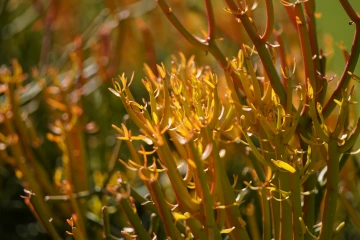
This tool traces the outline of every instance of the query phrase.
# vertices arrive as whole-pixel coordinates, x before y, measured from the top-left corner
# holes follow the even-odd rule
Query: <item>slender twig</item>
[[[359,23],[360,25],[360,17],[352,7],[348,0],[339,0],[339,1],[341,4],[343,8],[346,12],[347,14],[354,23],[358,25]]]
[[[116,197],[123,211],[126,215],[130,223],[134,229],[137,235],[138,239],[143,240],[149,240],[151,239],[144,227],[138,215],[134,213],[134,211],[131,206],[131,204],[128,198],[122,197],[120,195]]]
[[[282,78],[282,83],[287,93],[287,100],[286,111],[287,113],[291,113],[292,109],[292,90],[293,92],[292,85],[292,80],[290,74],[289,76],[289,72],[288,65],[286,60],[285,47],[283,41],[282,42],[281,32],[277,32],[274,34],[275,38],[279,45],[278,50],[280,61],[281,67],[283,71]],[[289,119],[285,120],[285,125],[289,127],[290,121],[288,120]]]
[[[199,49],[206,51],[208,51],[209,47],[206,41],[201,42],[197,39],[190,33],[186,30],[186,28],[182,25],[178,19],[174,14],[172,10],[164,0],[157,0],[158,4],[168,19],[179,32],[194,46]]]
[[[34,176],[40,184],[46,194],[55,194],[56,192],[55,188],[50,184],[50,180],[48,175],[45,169],[41,163],[37,160],[33,150],[31,147],[31,143],[27,133],[27,128],[21,116],[22,112],[21,108],[20,97],[17,93],[17,85],[11,82],[8,86],[8,91],[11,104],[12,108],[12,113],[13,117],[9,123],[14,126],[8,129],[14,128],[14,132],[15,130],[19,136],[19,148],[21,148],[27,160],[32,166],[32,167],[37,174]]]
[[[280,61],[280,64],[285,75],[284,77],[282,74],[282,82],[285,89],[287,89],[287,84],[288,84],[287,80],[288,80],[287,78],[289,75],[288,65],[286,59],[285,48],[284,44],[282,40],[281,33],[281,29],[280,31],[275,33],[275,38],[279,45],[278,50],[279,57]]]
[[[314,231],[313,227],[315,224],[315,211],[316,213],[315,204],[315,197],[314,193],[309,195],[305,195],[304,197],[303,204],[303,212],[304,216],[303,217],[305,225],[306,226],[308,227],[310,232],[313,233]],[[306,181],[303,186],[304,186],[304,191],[306,192],[310,192],[314,190],[316,186],[316,180],[317,182],[316,176],[315,174],[311,174]],[[306,234],[304,237],[305,240],[310,240],[312,239],[310,235]]]
[[[306,26],[306,22],[303,11],[302,7],[299,3],[295,3],[294,6],[294,11],[300,42],[302,52],[302,56],[304,64],[305,72],[306,85],[307,87],[309,83],[310,84],[312,88],[314,93],[318,92],[317,91],[316,87],[315,70],[312,58],[310,39],[308,34],[308,30]],[[304,107],[302,114],[303,116],[306,112],[306,108]],[[316,101],[309,101],[315,104],[316,104]]]
[[[358,138],[358,137],[360,134],[360,118],[359,118],[356,125],[355,129],[352,135],[346,140],[344,144],[339,147],[339,152],[344,153],[350,149],[355,143]]]
[[[48,62],[49,54],[51,46],[52,34],[52,27],[55,21],[57,16],[58,6],[58,1],[51,1],[50,6],[47,10],[46,15],[44,20],[45,24],[41,50],[39,64],[42,72],[45,73],[45,68]]]
[[[333,100],[341,98],[342,91],[346,88],[349,83],[351,79],[351,75],[348,73],[352,73],[355,69],[360,53],[360,18],[347,0],[339,0],[343,7],[346,12],[352,21],[356,24],[356,28],[353,42],[349,57],[346,65],[342,75],[338,84],[335,90],[328,101],[323,109],[323,115],[325,119],[330,115],[334,108],[335,108],[336,104]]]
[[[260,37],[263,42],[267,42],[267,41],[273,32],[274,22],[274,15],[273,0],[265,0],[266,6],[266,12],[267,16],[266,23],[266,27],[265,31],[261,37]]]
[[[43,214],[44,209],[41,208],[44,207],[39,204],[39,199],[33,199],[36,197],[30,197],[32,198],[28,198],[24,199],[25,204],[29,207],[30,210],[38,221],[39,221],[49,234],[52,239],[56,239],[60,240],[61,238],[56,231],[56,229],[53,224],[52,222],[52,218],[46,219],[44,213]]]
[[[262,41],[253,24],[249,18],[244,11],[239,12],[239,10],[237,6],[233,0],[225,0],[229,8],[233,13],[236,18],[240,19],[242,23],[252,42],[257,50],[263,66],[269,78],[272,87],[277,95],[279,96],[281,104],[286,107],[286,91],[281,83],[280,78],[276,70],[271,57],[268,51],[266,44]]]
[[[214,32],[215,20],[212,5],[211,0],[205,0],[206,9],[208,22],[208,40],[209,42],[215,39],[215,30]]]
[[[210,37],[214,35],[214,28],[215,24],[214,21],[213,12],[210,0],[206,1],[208,19],[211,21],[208,24],[209,30],[209,38],[211,39],[205,40],[199,40],[189,33],[173,13],[171,8],[168,6],[164,0],[157,0],[160,7],[168,19],[174,26],[179,32],[181,34],[195,47],[206,52],[210,52],[224,70],[229,73],[232,79],[237,86],[241,89],[243,89],[241,82],[236,74],[232,71],[228,61],[218,47],[214,40],[216,39]]]
[[[56,229],[49,219],[52,219],[52,214],[51,210],[44,200],[43,195],[42,189],[30,168],[28,164],[26,156],[21,148],[20,143],[15,143],[17,144],[10,145],[9,149],[16,163],[18,169],[23,173],[25,185],[31,190],[26,190],[35,196],[30,195],[31,199],[31,203],[29,198],[25,198],[25,203],[30,204],[33,208],[33,210],[41,221],[44,227],[48,232],[50,236],[54,239],[61,239]],[[15,130],[11,123],[9,118],[4,118],[4,123],[9,135],[15,135]],[[54,220],[58,217],[54,216]]]
[[[341,42],[336,46],[342,51],[345,62],[345,63],[347,62],[349,58],[349,54],[346,48],[342,42]]]
[[[314,58],[313,60],[315,71],[321,72],[321,65],[320,63],[321,57],[319,54],[319,49],[317,36],[318,36],[316,27],[315,12],[315,0],[310,0],[304,2],[305,11],[307,16],[307,20],[308,34],[310,42],[311,47],[312,55]],[[326,81],[326,80],[320,77],[316,73],[315,78],[316,76],[316,89],[318,89],[317,94],[317,99],[322,105],[325,97],[327,87],[324,85]]]
[[[188,145],[188,153],[190,158],[193,159],[197,167],[196,170],[198,171],[194,174],[196,174],[198,178],[201,185],[201,196],[205,201],[203,202],[204,208],[203,208],[205,220],[204,218],[205,228],[207,232],[210,239],[221,239],[220,231],[219,230],[216,224],[213,208],[213,203],[214,199],[213,198],[210,194],[210,190],[207,183],[206,178],[205,172],[201,161],[200,156],[198,156],[195,145],[193,141],[189,141],[191,142]]]
[[[181,239],[179,230],[175,227],[174,221],[172,216],[167,206],[166,200],[159,183],[157,180],[151,180],[146,184],[149,191],[152,199],[158,211],[160,216],[163,221],[167,235],[173,239]]]
[[[193,213],[197,212],[200,208],[200,203],[190,195],[177,168],[174,157],[171,152],[170,147],[166,144],[165,144],[157,149],[157,153],[161,162],[164,164],[167,169],[170,180],[173,186],[176,186],[175,191],[179,204],[180,209]]]
[[[305,234],[302,230],[300,219],[302,216],[301,202],[300,187],[301,185],[299,181],[300,176],[298,170],[295,174],[291,174],[291,199],[292,203],[293,223],[293,239],[296,240],[303,240],[304,238],[304,234]]]
[[[109,207],[105,206],[103,207],[102,208],[103,222],[104,238],[107,240],[111,240],[112,238],[111,239],[110,226],[110,222],[109,217],[108,208]]]
[[[322,218],[322,226],[320,235],[318,240],[325,240],[332,239],[333,231],[335,216],[336,211],[331,211],[331,209],[336,209],[337,201],[338,190],[339,170],[339,153],[337,140],[332,138],[329,143],[329,155],[328,153],[329,158],[327,166],[328,167],[326,189],[324,211]]]
[[[311,233],[313,233],[314,232],[313,227],[315,224],[315,195],[313,194],[309,194],[311,195],[307,195],[303,196],[303,219],[305,224],[308,228]],[[317,178],[316,180],[316,176],[313,172],[308,178],[305,182],[303,186],[304,186],[303,192],[309,191],[309,192],[314,190],[316,186]],[[300,143],[301,149],[308,149],[308,144],[306,144],[300,137]],[[303,165],[305,165],[308,157],[307,154],[303,154],[302,159]],[[312,240],[312,238],[309,234],[305,234],[304,239],[307,240]]]
[[[216,180],[214,181],[219,181],[219,189],[218,194],[223,197],[223,201],[224,205],[231,205],[236,201],[234,193],[229,181],[226,176],[226,172],[223,163],[220,158],[218,154],[219,150],[214,140],[212,139],[211,130],[208,128],[205,133],[206,137],[213,145],[213,162],[215,170],[214,177]],[[248,234],[246,230],[242,225],[239,219],[242,219],[242,216],[237,206],[233,206],[225,209],[226,214],[225,221],[225,226],[229,228],[234,227],[236,228],[229,234],[229,239],[235,239],[240,238],[244,240],[249,239]]]
[[[66,188],[67,193],[66,193],[69,197],[70,204],[74,213],[74,214],[76,217],[76,224],[79,231],[79,235],[81,234],[83,237],[83,239],[87,239],[86,226],[86,220],[84,212],[80,207],[78,199],[75,199],[73,193],[72,195],[72,190],[70,185],[69,184]]]
[[[122,141],[117,140],[116,145],[115,144],[114,150],[109,162],[108,167],[108,174],[105,178],[103,184],[103,188],[107,188],[106,187],[111,177],[115,170],[115,164],[120,150]]]
[[[293,221],[293,217],[292,204],[296,204],[295,202],[291,202],[291,204],[285,200],[285,197],[279,192],[279,196],[282,200],[280,203],[280,239],[292,239],[293,237],[293,232],[288,229],[292,229],[292,225],[296,225]],[[291,190],[291,173],[287,172],[278,171],[278,182],[275,183],[276,186],[283,191],[290,192]],[[285,147],[280,140],[279,135],[276,135],[273,142],[274,146],[276,146],[276,159],[283,159],[284,161],[288,161],[287,153],[286,152]],[[292,199],[298,200],[295,196],[291,196]],[[295,240],[299,238],[294,238]]]

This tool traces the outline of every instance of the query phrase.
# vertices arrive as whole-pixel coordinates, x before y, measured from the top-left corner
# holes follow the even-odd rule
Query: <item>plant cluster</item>
[[[165,0],[157,0],[158,5],[170,22],[193,47],[213,56],[223,71],[217,72],[208,66],[201,67],[196,64],[193,56],[187,59],[183,53],[172,57],[171,65],[144,65],[145,76],[141,82],[149,96],[139,100],[131,86],[135,74],[128,78],[123,74],[113,80],[111,87],[102,86],[101,94],[115,96],[117,101],[121,101],[127,113],[122,123],[111,125],[117,135],[117,142],[104,172],[90,170],[91,151],[85,142],[84,131],[91,135],[99,130],[96,122],[90,122],[84,110],[88,100],[86,96],[92,86],[81,73],[83,61],[80,54],[75,51],[70,55],[71,69],[63,76],[54,69],[48,69],[44,77],[35,69],[31,75],[40,88],[39,93],[46,102],[46,113],[51,117],[46,139],[56,144],[61,154],[61,163],[51,177],[45,163],[37,160],[44,152],[31,118],[22,106],[27,85],[23,84],[26,77],[17,61],[13,61],[12,68],[1,68],[1,154],[13,167],[25,188],[24,200],[37,219],[53,239],[61,239],[61,230],[77,239],[89,239],[93,233],[96,238],[115,239],[121,237],[132,239],[313,239],[328,240],[340,236],[348,224],[354,229],[360,230],[360,216],[355,201],[359,201],[356,170],[351,177],[344,171],[356,167],[355,144],[360,132],[360,121],[352,112],[356,80],[360,78],[354,73],[360,52],[360,17],[347,0],[339,0],[355,29],[353,44],[349,53],[343,48],[346,65],[336,87],[332,90],[326,68],[326,54],[319,48],[316,26],[315,0],[290,2],[281,1],[297,34],[302,62],[295,61],[287,49],[286,29],[275,31],[274,3],[270,0],[265,0],[266,24],[264,32],[257,28],[252,15],[258,2],[225,0],[227,5],[224,9],[249,36],[250,44],[241,43],[237,56],[227,59],[220,49],[216,33],[216,20],[211,0],[205,0],[208,28],[205,39],[194,37],[180,22]],[[128,155],[117,163],[120,149],[126,149]],[[106,78],[109,73],[104,65],[99,72]],[[237,167],[230,168],[228,162]]]

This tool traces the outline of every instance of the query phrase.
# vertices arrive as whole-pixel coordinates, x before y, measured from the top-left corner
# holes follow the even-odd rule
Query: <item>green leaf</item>
[[[222,234],[227,234],[231,232],[235,229],[235,227],[231,227],[233,228],[224,229],[219,232]]]
[[[275,165],[281,169],[285,170],[291,173],[295,173],[296,171],[296,169],[289,164],[283,161],[279,160],[275,160],[271,159],[271,160]]]

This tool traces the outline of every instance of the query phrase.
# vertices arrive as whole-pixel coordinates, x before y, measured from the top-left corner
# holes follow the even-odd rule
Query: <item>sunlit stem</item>
[[[351,74],[350,76],[349,72],[353,73],[357,64],[360,52],[360,21],[358,17],[357,17],[356,22],[357,22],[356,27],[355,34],[352,46],[348,60],[339,82],[335,90],[328,101],[323,109],[323,114],[326,119],[329,115],[330,115],[334,108],[335,108],[336,104],[333,99],[337,99],[339,100],[341,98],[342,92],[348,85],[351,79]],[[349,5],[348,1],[341,0],[340,2],[343,4],[343,7]],[[352,11],[349,10],[346,12],[350,11],[353,16]]]
[[[340,154],[338,148],[338,144],[336,139],[331,138],[329,142],[328,151],[329,151],[327,167],[328,166],[325,198],[324,207],[325,211],[323,212],[322,221],[322,225],[319,240],[326,240],[332,238],[336,211],[328,211],[331,209],[336,209],[338,192],[339,170],[339,160]]]
[[[164,144],[163,146],[158,147],[157,152],[159,157],[167,169],[168,175],[172,184],[178,200],[180,208],[185,212],[196,213],[199,209],[199,202],[192,198],[189,193],[178,170],[176,165],[175,160],[168,145]]]
[[[228,178],[224,167],[219,155],[219,151],[218,147],[215,142],[211,137],[212,136],[209,127],[206,130],[206,136],[213,146],[213,156],[215,176],[215,182],[220,183],[218,195],[222,195],[224,202],[225,206],[227,206],[235,203],[235,195]],[[240,223],[239,219],[243,219],[237,205],[233,205],[235,206],[225,208],[226,215],[225,220],[225,224],[227,228],[236,227],[233,231],[229,233],[230,239],[238,239],[240,235],[242,239],[249,239],[248,233],[244,227]]]
[[[260,37],[262,41],[266,42],[269,38],[273,32],[274,22],[274,13],[273,0],[265,0],[266,6],[266,12],[267,16],[266,23],[266,28],[264,34]]]
[[[176,228],[166,202],[160,185],[158,181],[150,180],[147,184],[149,191],[150,189],[151,198],[159,212],[165,226],[165,230],[166,230],[168,236],[172,239],[182,239],[180,232]]]
[[[120,196],[118,200],[122,209],[125,213],[130,223],[134,229],[137,235],[138,239],[143,240],[152,240],[143,226],[141,221],[138,215],[134,213],[134,211],[130,205],[131,204],[128,198],[121,197]]]
[[[206,176],[204,171],[203,164],[198,154],[198,151],[196,150],[194,142],[191,140],[188,145],[189,147],[189,151],[192,155],[191,157],[194,161],[196,165],[196,171],[201,185],[200,190],[201,188],[201,195],[204,206],[204,211],[205,217],[204,222],[205,220],[205,228],[207,232],[210,239],[220,239],[221,237],[219,230],[216,224],[213,208],[213,206],[214,200],[210,194],[210,190],[206,180]]]
[[[235,17],[240,19],[242,24],[256,48],[258,52],[264,68],[269,78],[271,85],[278,96],[279,96],[281,104],[286,107],[286,92],[281,82],[278,74],[273,64],[272,59],[268,50],[265,43],[262,41],[253,24],[248,17],[245,12],[237,14],[239,8],[238,7],[233,0],[226,0],[228,6],[233,13]]]
[[[301,217],[302,219],[301,198],[300,191],[301,191],[299,179],[299,173],[297,170],[295,173],[291,174],[291,194],[290,198],[292,203],[292,211],[293,231],[293,239],[296,240],[303,240],[304,238],[304,234],[305,234],[302,230],[301,224],[299,218]]]

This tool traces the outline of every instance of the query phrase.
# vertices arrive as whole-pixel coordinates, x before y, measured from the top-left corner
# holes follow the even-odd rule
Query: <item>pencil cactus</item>
[[[105,64],[110,45],[94,43],[92,50],[97,66],[97,77],[103,81],[93,90],[96,82],[87,82],[81,50],[75,49],[69,56],[68,72],[60,73],[53,68],[47,69],[46,74],[34,70],[31,76],[38,89],[37,98],[43,100],[45,112],[49,117],[45,140],[41,138],[27,109],[22,106],[26,99],[27,76],[17,61],[13,61],[12,68],[1,67],[0,154],[15,170],[17,177],[21,179],[25,190],[24,202],[53,239],[61,239],[65,234],[76,239],[100,238],[153,239],[331,239],[346,225],[338,215],[340,205],[348,215],[355,229],[360,229],[360,220],[358,211],[347,195],[351,192],[358,201],[357,186],[340,170],[352,168],[348,160],[357,152],[353,149],[360,132],[360,121],[351,113],[356,91],[354,86],[360,78],[354,73],[360,52],[359,28],[360,18],[347,0],[339,0],[355,28],[354,41],[349,53],[342,48],[347,63],[333,93],[328,84],[332,79],[326,75],[326,56],[320,48],[317,40],[315,1],[281,1],[292,25],[296,30],[301,61],[296,61],[286,48],[286,28],[276,31],[274,2],[265,0],[266,25],[264,31],[257,29],[252,13],[258,2],[225,0],[224,11],[235,19],[235,26],[242,26],[251,43],[240,42],[238,54],[231,58],[225,57],[219,45],[216,33],[216,20],[212,0],[204,0],[208,29],[203,40],[194,36],[179,22],[174,10],[163,0],[157,0],[159,8],[177,30],[194,48],[213,56],[220,68],[198,65],[194,56],[190,57],[181,52],[170,61],[156,65],[152,62],[144,65],[145,76],[141,82],[147,95],[140,99],[133,87],[135,76],[120,75],[109,84],[109,75],[113,76],[114,68]],[[110,110],[104,110],[104,116],[93,111],[96,100],[88,97],[94,90],[105,99],[100,108],[105,109],[107,103],[121,102],[127,113],[123,120],[112,124],[116,140],[112,156],[106,155],[106,167],[100,171],[92,159],[104,157],[92,149],[99,145],[94,136],[100,129],[92,118],[105,118],[111,115]],[[59,157],[55,168],[38,159],[47,159],[42,144],[46,140],[57,146]],[[138,25],[145,37],[150,34],[144,22],[138,21]],[[106,31],[116,25],[110,22],[100,37],[107,39]],[[125,19],[131,15],[125,11],[113,19]],[[145,46],[151,55],[151,38]],[[120,33],[116,46],[120,46],[122,41]],[[117,160],[121,148],[124,152]],[[116,56],[109,60],[120,61]],[[77,39],[77,45],[83,44]]]

